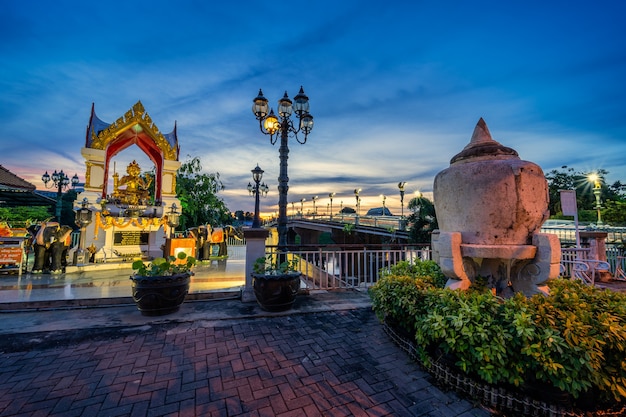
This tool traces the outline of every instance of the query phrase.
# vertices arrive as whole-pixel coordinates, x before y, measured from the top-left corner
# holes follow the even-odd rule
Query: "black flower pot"
[[[253,278],[253,288],[258,303],[263,310],[273,312],[284,311],[291,308],[295,300],[300,287],[300,278],[301,274],[297,272],[277,275],[263,274],[252,274]]]
[[[131,276],[132,286],[132,295],[135,302],[142,315],[149,316],[157,316],[169,314],[178,311],[189,289],[190,279],[191,273],[183,273],[170,276]]]

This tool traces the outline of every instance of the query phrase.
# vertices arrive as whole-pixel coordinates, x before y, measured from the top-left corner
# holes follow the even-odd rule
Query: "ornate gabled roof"
[[[176,123],[172,132],[165,134],[161,133],[148,114],[139,100],[135,105],[122,116],[113,123],[107,123],[98,118],[95,112],[95,107],[92,103],[92,109],[89,123],[86,134],[86,147],[89,148],[104,150],[109,144],[117,139],[123,133],[131,130],[136,134],[143,134],[151,138],[162,151],[165,159],[172,160],[178,160],[179,152]]]

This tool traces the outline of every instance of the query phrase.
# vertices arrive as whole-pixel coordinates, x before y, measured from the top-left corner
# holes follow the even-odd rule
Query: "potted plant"
[[[279,261],[279,257],[268,256],[257,258],[253,266],[253,289],[258,303],[263,310],[275,312],[287,310],[291,308],[295,300],[300,287],[300,279],[301,273],[297,270],[298,264],[298,259]]]
[[[196,264],[196,259],[181,251],[176,257],[172,256],[165,258],[156,258],[150,263],[145,263],[141,260],[134,261],[132,267],[135,272],[130,278],[132,282],[132,296],[142,314],[148,316],[156,316],[168,314],[178,311],[188,292],[192,267]]]

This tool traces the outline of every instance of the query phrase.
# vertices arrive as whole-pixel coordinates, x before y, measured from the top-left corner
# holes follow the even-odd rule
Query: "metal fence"
[[[385,247],[376,247],[370,246],[361,248],[333,246],[311,249],[302,248],[290,250],[287,255],[287,260],[297,260],[298,270],[303,274],[302,279],[305,285],[311,289],[339,289],[360,287],[365,288],[369,287],[376,283],[380,277],[381,270],[388,268],[400,261],[407,261],[413,263],[419,260],[427,260],[431,259],[430,247],[423,245],[396,245]],[[276,246],[267,246],[267,254],[275,259],[277,255]]]
[[[433,259],[429,245],[399,245],[374,247],[370,245],[359,248],[336,245],[323,246],[325,247],[312,248],[294,247],[287,252],[287,259],[297,261],[297,268],[302,274],[302,282],[307,288],[324,290],[356,288],[367,288],[375,284],[381,276],[381,272],[401,261],[414,262]],[[589,248],[562,248],[561,259],[561,276],[567,278],[576,277],[576,272],[584,272],[595,273],[594,267],[598,262],[588,259]],[[626,259],[622,250],[612,247],[607,250],[607,261],[610,266],[609,271],[613,276],[616,270],[626,271]],[[277,255],[277,246],[267,246],[265,253],[275,259]]]

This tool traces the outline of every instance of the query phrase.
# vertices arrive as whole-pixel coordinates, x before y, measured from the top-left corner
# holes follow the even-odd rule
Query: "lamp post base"
[[[89,252],[83,249],[79,249],[81,250],[77,250],[74,254],[73,264],[76,266],[82,266],[88,264],[89,264],[90,254]]]

